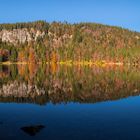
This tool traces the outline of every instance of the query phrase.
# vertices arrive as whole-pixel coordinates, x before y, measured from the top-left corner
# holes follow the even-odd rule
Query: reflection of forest
[[[40,65],[29,64],[31,65],[22,65],[0,66],[0,102],[29,102],[33,103],[44,104],[48,102],[59,103],[75,102],[88,103],[93,103],[103,101],[120,99],[126,97],[138,95],[140,92],[140,73],[138,68],[131,69],[123,67],[109,67],[103,68],[95,67],[65,66],[55,65],[57,64],[38,66]]]

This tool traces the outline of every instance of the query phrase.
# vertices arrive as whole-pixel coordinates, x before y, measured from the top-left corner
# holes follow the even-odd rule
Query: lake
[[[140,86],[140,69],[121,66],[120,67],[110,66],[106,67],[88,66],[74,66],[58,65],[54,64],[50,65],[40,65],[30,64],[28,65],[20,65],[0,66],[0,140],[10,139],[25,140],[31,139],[38,140],[89,140],[93,139],[98,140],[133,140],[131,139],[139,140],[140,138]]]

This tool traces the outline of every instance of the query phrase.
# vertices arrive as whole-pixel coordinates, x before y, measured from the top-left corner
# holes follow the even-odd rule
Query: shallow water
[[[13,66],[1,66],[0,71],[0,139],[23,139],[58,140],[58,139],[65,140],[78,140],[92,139],[101,140],[124,140],[140,139],[139,129],[140,131],[140,99],[139,95],[140,91],[140,74],[139,69],[133,69],[121,67],[110,67],[106,68],[92,67],[84,67],[76,66],[78,67],[59,66],[55,65],[51,66],[38,66],[34,65],[22,66],[11,65]]]

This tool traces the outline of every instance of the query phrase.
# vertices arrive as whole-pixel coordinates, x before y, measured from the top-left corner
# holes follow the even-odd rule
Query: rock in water
[[[38,133],[44,128],[46,127],[42,125],[36,125],[34,126],[30,126],[22,127],[21,130],[22,130],[26,133],[31,136],[34,136]]]

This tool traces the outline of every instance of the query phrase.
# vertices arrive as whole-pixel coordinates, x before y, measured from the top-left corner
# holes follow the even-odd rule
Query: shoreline
[[[99,61],[91,62],[93,61],[66,61],[52,62],[54,61],[48,62],[35,62],[37,63],[31,62],[12,62],[8,61],[6,62],[1,62],[0,65],[26,65],[35,64],[39,65],[44,64],[51,64],[66,65],[82,65],[87,66],[85,65],[90,66],[94,65],[103,66],[107,66],[105,65],[112,66],[122,66],[125,64],[122,62],[113,62]],[[129,63],[128,65],[130,65]]]

